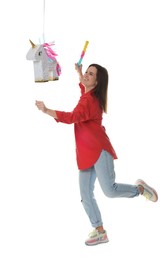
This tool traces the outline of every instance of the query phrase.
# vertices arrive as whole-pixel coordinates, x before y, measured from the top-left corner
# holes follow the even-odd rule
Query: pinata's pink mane
[[[54,50],[50,47],[55,45],[53,41],[52,43],[43,43],[42,45],[44,48],[48,57],[51,61],[57,61],[56,58],[56,56],[59,56],[53,51]],[[57,63],[56,70],[59,76],[61,73],[61,68],[58,62]]]

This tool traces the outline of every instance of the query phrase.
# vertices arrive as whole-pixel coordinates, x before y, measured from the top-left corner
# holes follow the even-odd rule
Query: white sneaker
[[[102,243],[105,243],[109,241],[107,235],[106,231],[103,232],[105,233],[101,233],[96,229],[95,229],[89,234],[88,238],[85,242],[85,244],[90,246],[95,245]]]
[[[158,195],[156,191],[151,187],[144,182],[143,180],[139,179],[136,181],[136,185],[138,186],[142,186],[144,189],[144,191],[142,195],[146,197],[146,199],[150,200],[151,201],[156,202],[158,199]]]

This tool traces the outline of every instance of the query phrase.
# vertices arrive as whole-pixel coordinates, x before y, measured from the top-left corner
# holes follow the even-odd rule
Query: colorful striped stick
[[[87,47],[89,43],[89,41],[86,41],[82,52],[81,55],[81,56],[77,64],[79,65],[77,66],[80,66],[82,62],[82,60],[85,54]]]

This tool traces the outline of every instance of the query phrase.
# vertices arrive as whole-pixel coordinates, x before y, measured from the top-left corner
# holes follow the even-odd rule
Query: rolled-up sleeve
[[[57,111],[55,111],[57,115],[57,119],[54,119],[58,122],[60,122],[68,124],[83,122],[89,120],[91,115],[90,114],[90,100],[85,96],[86,97],[82,96],[81,97],[77,105],[72,112],[67,112],[55,110]]]

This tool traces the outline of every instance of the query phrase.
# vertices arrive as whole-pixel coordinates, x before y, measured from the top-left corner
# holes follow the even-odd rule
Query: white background
[[[42,36],[44,16],[42,0],[13,1],[7,0],[0,3],[1,65],[0,111],[0,153],[0,260],[23,260],[64,259],[68,257],[72,259],[100,259],[104,257],[111,259],[165,259],[166,255],[166,180],[167,168],[166,163],[167,131],[166,118],[167,104],[166,100],[167,76],[167,14],[166,0],[150,0],[131,1],[117,0],[89,1],[64,0],[58,1],[46,0],[44,29],[46,42],[55,41],[55,49],[58,54],[57,58],[62,68],[62,74],[59,81],[39,84],[34,82],[33,62],[26,60],[26,55],[30,47],[29,38],[36,44]],[[43,100],[49,108],[61,110],[71,111],[76,104],[80,95],[74,63],[78,61],[84,44],[87,39],[89,43],[83,62],[83,71],[91,63],[96,62],[107,68],[110,76],[109,87],[108,114],[104,116],[103,123],[119,158],[115,163],[117,182],[134,183],[137,178],[141,178],[157,189],[159,196],[159,201],[155,203],[147,201],[142,197],[131,199],[109,199],[104,196],[97,182],[95,192],[103,218],[104,224],[110,240],[107,244],[94,247],[85,247],[84,241],[92,228],[81,204],[78,183],[78,171],[75,159],[75,146],[73,132],[73,125],[58,124],[51,118],[38,111],[35,105],[35,99]]]

